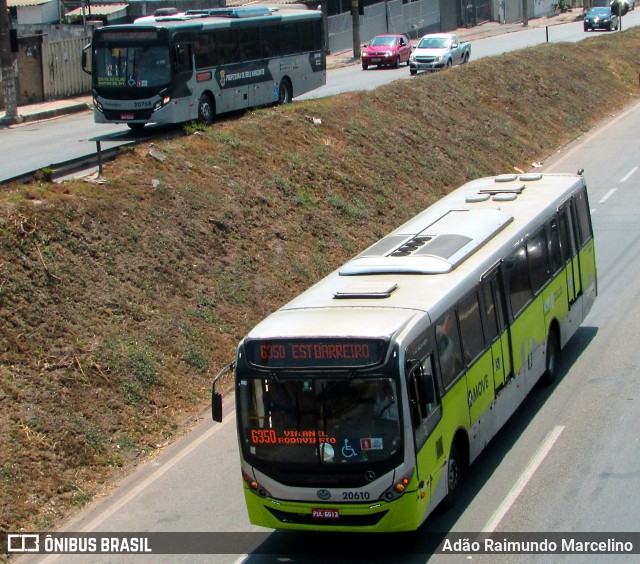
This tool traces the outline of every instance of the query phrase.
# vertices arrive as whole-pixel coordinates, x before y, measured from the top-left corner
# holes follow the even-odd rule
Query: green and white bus
[[[289,103],[294,97],[318,88],[326,84],[326,55],[324,47],[323,17],[321,11],[296,8],[275,9],[265,6],[246,7],[188,11],[172,15],[140,18],[131,24],[105,26],[94,29],[91,42],[83,54],[83,69],[91,74],[95,123],[125,123],[134,130],[142,129],[147,123],[172,124],[198,120],[208,126],[218,114],[277,103]],[[89,48],[91,52],[90,70],[87,54]]]
[[[549,383],[556,377],[560,353],[590,310],[597,294],[597,275],[593,233],[585,179],[579,174],[513,174],[477,179],[460,187],[376,243],[259,323],[240,343],[234,363],[236,412],[246,504],[251,523],[274,529],[383,532],[416,530],[438,505],[456,501],[464,473],[539,380]],[[222,420],[222,401],[213,384],[213,420]]]

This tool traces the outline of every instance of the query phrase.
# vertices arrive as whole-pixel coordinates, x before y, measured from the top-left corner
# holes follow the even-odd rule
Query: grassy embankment
[[[151,156],[149,143],[125,151],[104,169],[105,185],[74,181],[59,185],[44,182],[0,187],[0,530],[48,530],[90,499],[121,470],[144,459],[178,434],[208,405],[211,375],[233,358],[235,345],[253,324],[451,189],[474,177],[529,168],[639,97],[640,27],[620,33],[598,34],[577,44],[552,44],[474,63],[443,73],[398,81],[372,92],[353,93],[254,112],[220,122],[202,133],[155,143],[154,152],[166,155],[163,161]]]

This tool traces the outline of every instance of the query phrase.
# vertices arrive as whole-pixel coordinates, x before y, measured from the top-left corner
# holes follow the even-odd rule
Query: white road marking
[[[218,425],[213,426],[174,457],[170,461],[159,468],[113,505],[102,513],[87,525],[81,528],[79,532],[89,532],[93,530],[110,516],[121,508],[143,491],[146,487],[165,473],[205,441],[212,435],[217,432],[229,422],[235,420],[235,408],[231,413],[225,415],[225,421]],[[50,564],[58,560],[61,555],[49,555],[42,560],[39,564]]]
[[[212,435],[217,432],[228,423],[235,420],[235,410],[224,417],[227,419],[221,424],[213,426],[185,448],[165,464],[160,467],[112,506],[82,528],[79,532],[88,532],[93,530],[110,516],[128,503],[139,494],[150,484],[164,474],[189,454]]]
[[[613,188],[607,192],[599,202],[601,204],[603,203],[616,192],[617,189]]]
[[[620,181],[622,184],[638,170],[638,167],[635,167],[631,169],[630,172],[625,175]]]
[[[618,122],[633,112],[637,110],[640,105],[640,102],[635,102],[626,109],[609,121],[602,127],[597,127],[592,130],[583,138],[579,139],[579,142],[576,143],[562,155],[557,158],[552,159],[551,167],[556,167],[570,157],[577,151],[584,148],[584,142],[610,128],[616,126]]]
[[[559,437],[565,426],[556,426],[547,436],[521,476],[492,517],[482,529],[483,533],[492,533],[511,507],[539,467]]]

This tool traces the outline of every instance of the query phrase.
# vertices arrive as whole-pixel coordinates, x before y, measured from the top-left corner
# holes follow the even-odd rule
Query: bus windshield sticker
[[[383,439],[380,437],[372,437],[370,438],[360,438],[360,444],[361,450],[383,450]]]

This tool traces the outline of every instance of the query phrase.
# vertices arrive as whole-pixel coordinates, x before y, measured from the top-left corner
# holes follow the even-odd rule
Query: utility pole
[[[0,78],[4,87],[5,122],[10,123],[19,123],[21,120],[17,113],[17,101],[16,82],[14,62],[15,57],[11,50],[9,16],[7,4],[7,0],[0,0]]]
[[[354,59],[358,59],[361,57],[360,36],[360,29],[359,6],[359,0],[352,0],[351,7],[352,18],[353,38],[353,53]]]
[[[528,27],[528,0],[523,0],[523,27]]]
[[[325,53],[328,55],[330,53],[329,46],[328,17],[328,4],[327,0],[320,0],[320,3],[318,7],[322,12],[323,20],[323,30],[324,36],[323,40]]]

